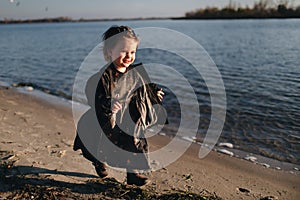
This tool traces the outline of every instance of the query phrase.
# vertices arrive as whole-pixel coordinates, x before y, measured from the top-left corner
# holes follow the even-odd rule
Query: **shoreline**
[[[32,91],[20,92],[17,88],[5,87],[0,87],[0,99],[1,132],[0,151],[13,151],[12,155],[1,160],[13,161],[20,174],[33,173],[39,174],[42,172],[46,173],[44,179],[49,181],[53,180],[73,184],[87,184],[87,181],[98,180],[95,172],[91,164],[80,155],[80,152],[74,152],[72,149],[73,140],[75,136],[75,129],[71,110],[61,105],[57,105],[52,100],[48,102],[34,95]],[[212,151],[203,159],[198,158],[199,145],[193,143],[189,148],[178,160],[166,167],[150,174],[149,177],[152,183],[149,187],[154,188],[156,193],[163,193],[163,191],[171,189],[198,193],[204,190],[214,193],[224,199],[262,199],[267,196],[277,197],[280,199],[297,199],[300,195],[299,189],[300,183],[299,174],[283,170],[279,170],[250,162],[246,160],[226,155],[220,152]],[[171,139],[170,138],[158,135],[149,139],[150,148],[159,148]],[[110,177],[116,178],[120,183],[124,182],[124,172],[109,168]],[[81,176],[71,177],[65,174],[81,174]],[[3,194],[9,194],[13,191],[8,190]],[[49,172],[62,172],[59,174]],[[0,186],[0,195],[2,191]],[[39,172],[32,172],[35,170]]]
[[[96,19],[74,19],[67,17],[46,18],[36,19],[12,19],[0,20],[0,25],[3,24],[28,24],[49,23],[74,23],[95,22],[120,21],[131,21],[152,20],[260,20],[289,19],[299,19],[300,17],[300,16],[283,16],[276,15],[272,16],[253,16],[243,17],[245,16],[238,17],[234,16],[228,17],[208,16],[192,17],[162,17],[132,18],[118,18]]]

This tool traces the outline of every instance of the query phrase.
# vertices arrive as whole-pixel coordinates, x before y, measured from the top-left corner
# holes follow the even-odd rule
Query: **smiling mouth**
[[[124,64],[130,64],[132,62],[130,61],[124,61]]]

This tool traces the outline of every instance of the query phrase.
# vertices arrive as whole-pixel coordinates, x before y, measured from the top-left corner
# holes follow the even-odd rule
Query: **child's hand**
[[[112,106],[112,113],[114,114],[118,112],[122,107],[122,106],[119,101],[115,101],[113,105]]]
[[[163,99],[164,93],[161,87],[157,92],[157,95],[160,101],[164,100]]]
[[[112,109],[112,113],[114,114],[118,112],[122,107],[121,103],[118,101],[119,95],[120,94],[116,94],[114,104],[113,102]]]

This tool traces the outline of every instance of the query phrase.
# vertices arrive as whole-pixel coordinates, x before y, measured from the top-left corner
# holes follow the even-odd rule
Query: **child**
[[[140,186],[144,185],[148,182],[147,178],[138,172],[138,170],[145,170],[150,168],[148,161],[148,145],[144,133],[145,129],[153,125],[158,122],[159,114],[154,110],[153,105],[161,102],[164,94],[162,90],[157,88],[155,84],[150,83],[149,77],[141,64],[133,65],[135,58],[135,54],[139,43],[139,39],[131,28],[127,26],[112,26],[103,35],[103,51],[104,57],[108,63],[101,71],[99,77],[93,76],[98,78],[95,99],[95,110],[98,121],[102,130],[101,134],[107,137],[110,142],[117,146],[113,148],[106,142],[102,142],[99,148],[102,155],[95,157],[91,155],[78,136],[75,138],[74,150],[81,149],[85,157],[93,162],[98,175],[102,178],[108,175],[106,170],[104,162],[115,167],[127,168],[127,184]],[[122,154],[123,150],[129,153],[130,156],[123,156],[128,154]]]

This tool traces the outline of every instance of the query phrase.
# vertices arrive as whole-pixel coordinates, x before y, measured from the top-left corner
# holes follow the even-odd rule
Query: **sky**
[[[12,19],[28,19],[47,18],[64,16],[76,19],[82,18],[89,19],[93,18],[100,19],[127,18],[150,17],[177,17],[184,16],[186,12],[193,11],[200,8],[211,7],[223,7],[229,3],[229,0],[0,0],[0,21],[5,18]],[[257,0],[231,0],[242,7],[247,5],[251,7]],[[294,2],[295,5],[300,5],[300,0],[290,0],[290,2]],[[281,0],[273,0],[277,2]]]

